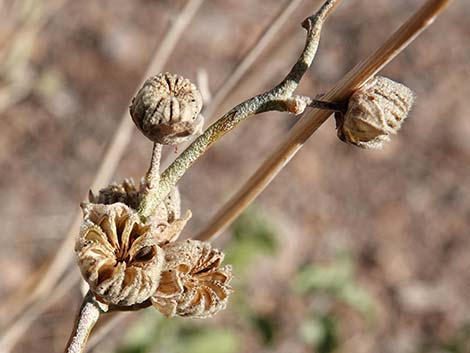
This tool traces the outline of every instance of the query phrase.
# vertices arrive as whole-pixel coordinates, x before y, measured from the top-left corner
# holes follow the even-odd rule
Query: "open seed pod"
[[[202,108],[202,97],[196,86],[187,79],[180,76],[164,73],[149,78],[133,99],[130,108],[130,113],[133,120],[136,125],[143,134],[152,141],[162,144],[171,145],[178,144],[189,139],[194,136],[201,133],[204,121],[203,117],[199,114]]]
[[[169,243],[163,247],[165,254],[165,265],[157,291],[151,298],[153,305],[166,316],[171,317],[176,315],[180,316],[202,318],[210,317],[226,307],[229,295],[232,290],[230,284],[232,273],[230,266],[219,267],[225,255],[217,249],[212,249],[209,243],[193,240],[184,241]]]
[[[153,295],[159,284],[161,273],[164,263],[164,253],[159,245],[159,235],[148,225],[142,224],[137,213],[122,203],[115,203],[111,205],[95,204],[88,203],[82,205],[84,216],[79,238],[76,243],[75,249],[82,275],[89,285],[91,290],[98,300],[106,304],[112,304],[120,306],[128,306],[141,303]]]
[[[350,97],[346,113],[335,113],[338,137],[343,141],[364,148],[382,148],[384,143],[390,140],[390,136],[397,133],[411,108],[415,100],[415,95],[408,87],[384,77],[377,76],[372,79]]]

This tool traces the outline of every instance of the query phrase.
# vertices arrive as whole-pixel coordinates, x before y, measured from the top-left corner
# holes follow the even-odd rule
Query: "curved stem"
[[[76,319],[74,327],[71,335],[64,351],[64,353],[80,353],[84,352],[85,347],[92,329],[98,320],[100,315],[103,311],[100,305],[96,300],[91,292],[88,292],[84,299]]]
[[[249,99],[233,108],[208,128],[167,168],[161,176],[158,191],[143,198],[139,206],[138,212],[145,218],[152,214],[154,209],[160,204],[184,174],[188,168],[216,142],[242,121],[254,115],[271,110],[285,111],[297,114],[302,113],[310,100],[293,94],[305,72],[311,64],[315,56],[319,42],[321,29],[323,21],[340,0],[327,0],[316,14],[306,19],[302,25],[307,31],[306,44],[299,58],[284,80],[273,89]]]

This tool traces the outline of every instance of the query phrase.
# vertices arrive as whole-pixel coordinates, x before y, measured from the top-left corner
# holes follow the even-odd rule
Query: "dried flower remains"
[[[396,82],[384,77],[377,76],[372,79],[352,95],[349,100],[347,109],[344,114],[340,112],[335,113],[338,137],[343,141],[364,148],[382,148],[384,143],[390,140],[390,136],[396,134],[403,122],[406,118],[415,100],[415,95],[412,90],[402,84]]]
[[[209,243],[193,240],[188,240],[183,242],[170,243],[164,247],[165,257],[165,263],[160,282],[157,292],[151,299],[155,307],[164,314],[169,317],[177,315],[181,316],[203,318],[210,317],[226,307],[228,297],[232,290],[230,284],[232,277],[232,271],[231,266],[219,267],[225,255],[217,249],[212,249]]]
[[[180,199],[176,188],[157,209],[154,215],[143,222],[135,209],[144,187],[143,181],[139,190],[130,178],[119,184],[113,184],[101,190],[97,196],[90,192],[90,202],[82,204],[84,219],[75,249],[78,257],[79,265],[83,276],[98,301],[119,310],[140,306],[144,307],[152,304],[166,316],[209,317],[225,307],[231,290],[230,283],[231,277],[231,266],[219,267],[225,255],[221,251],[211,248],[210,244],[194,240],[176,241],[191,215],[190,210],[180,219]]]

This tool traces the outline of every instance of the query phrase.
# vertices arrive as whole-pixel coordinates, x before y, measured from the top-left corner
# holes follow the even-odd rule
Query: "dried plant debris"
[[[382,148],[384,143],[390,140],[390,136],[397,133],[411,108],[415,100],[415,95],[412,90],[402,84],[396,82],[384,77],[377,76],[372,79],[350,97],[346,112],[343,114],[339,112],[335,113],[338,137],[343,141],[367,149],[375,149]]]
[[[189,240],[182,242],[170,243],[163,247],[165,254],[165,263],[157,293],[151,299],[154,306],[166,316],[171,317],[176,315],[188,317],[205,318],[213,315],[225,308],[231,289],[230,282],[232,278],[232,270],[230,266],[219,267],[225,255],[217,249],[212,249],[210,244],[194,240]]]
[[[204,121],[203,117],[199,114],[202,108],[202,97],[198,89],[189,80],[177,75],[173,75],[169,73],[164,73],[149,78],[133,99],[130,109],[130,113],[134,122],[142,133],[148,138],[154,142],[170,145],[178,144],[189,139],[194,136],[201,133]]]
[[[89,192],[89,202],[99,204],[104,204],[108,205],[118,202],[123,203],[133,209],[137,209],[140,201],[145,190],[145,184],[143,180],[141,182],[138,189],[132,178],[125,179],[121,184],[114,183],[100,190],[98,195],[94,195],[92,191]],[[169,224],[180,218],[181,212],[181,204],[179,191],[176,186],[168,195],[152,216],[152,221],[158,223],[164,223]]]

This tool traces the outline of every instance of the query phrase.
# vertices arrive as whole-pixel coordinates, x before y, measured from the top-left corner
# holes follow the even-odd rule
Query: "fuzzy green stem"
[[[307,97],[295,96],[293,94],[305,72],[310,66],[315,56],[318,47],[323,21],[340,0],[327,0],[315,15],[309,17],[301,24],[307,31],[306,44],[299,58],[284,80],[271,90],[256,96],[236,106],[208,128],[164,171],[160,178],[158,190],[154,193],[150,193],[142,199],[138,211],[143,218],[149,217],[168,194],[193,163],[209,149],[212,145],[244,120],[259,113],[273,110],[290,112],[296,114],[302,113],[310,101]]]

